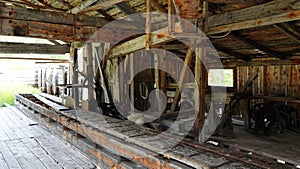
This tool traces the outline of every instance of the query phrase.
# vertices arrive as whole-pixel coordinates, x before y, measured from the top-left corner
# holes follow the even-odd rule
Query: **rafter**
[[[157,0],[150,0],[151,4],[160,12],[164,13],[168,13],[166,9],[165,8],[161,6],[162,5],[158,3]]]
[[[251,60],[251,57],[248,56],[240,53],[235,52],[232,50],[222,46],[215,44],[214,45],[215,49],[222,52],[223,53],[227,54],[235,58],[248,61]]]
[[[275,24],[277,25],[273,25],[276,29],[280,30],[280,31],[288,36],[292,39],[300,44],[300,36],[297,33],[296,30],[292,30],[294,29],[289,26],[290,25],[284,24]],[[289,29],[287,28],[285,27],[289,27]]]
[[[86,0],[84,1],[80,4],[73,8],[68,11],[67,12],[67,13],[76,14],[80,11],[88,7],[94,3],[98,1],[99,0]]]
[[[7,0],[0,0],[0,2],[9,3],[19,6],[23,7],[26,6],[24,7],[29,7],[35,9],[46,9],[46,7],[44,6],[32,4],[24,0],[21,1],[23,2],[18,2]]]
[[[116,4],[122,2],[127,1],[129,0],[105,0],[107,1],[100,2],[93,5],[84,9],[78,11],[78,13],[86,13],[97,10],[107,8],[112,6]]]
[[[233,31],[235,32],[231,32],[231,35],[236,38],[242,41],[247,44],[252,46],[272,56],[283,59],[285,58],[286,54],[275,51],[257,42],[251,40],[242,35],[237,31]]]
[[[54,7],[49,4],[44,0],[37,0],[38,2],[42,4],[46,7],[50,9],[55,9],[53,10],[61,11],[65,12],[66,10]]]
[[[143,25],[145,24],[145,20],[141,15],[137,14],[137,12],[133,9],[128,4],[124,2],[121,2],[115,5],[114,6],[120,9],[124,14],[129,15],[128,17],[133,21],[139,23],[137,24]]]
[[[214,34],[226,32],[234,30],[238,30],[256,27],[263,26],[272,25],[277,23],[281,23],[296,20],[300,20],[300,10],[299,8],[300,4],[300,0],[284,0],[286,1],[279,0],[275,0],[268,3],[259,5],[252,7],[234,11],[215,15],[208,17],[208,34]],[[111,51],[110,55],[111,54],[110,58],[114,58],[120,56],[145,48],[144,41],[145,43],[145,36],[142,36],[115,46]],[[153,46],[163,42],[170,41],[174,40],[174,37],[169,37],[167,33],[168,29],[166,28],[153,32],[152,38],[151,36]],[[162,32],[166,33],[161,36]]]

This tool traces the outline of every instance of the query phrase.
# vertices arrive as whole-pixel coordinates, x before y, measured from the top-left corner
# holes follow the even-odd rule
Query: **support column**
[[[195,107],[195,109],[197,113],[195,123],[194,130],[195,140],[197,141],[201,140],[199,138],[201,130],[204,124],[205,120],[205,90],[207,83],[207,72],[205,67],[206,59],[206,49],[203,45],[203,47],[195,49],[196,54],[195,65],[195,79],[198,86],[198,92],[196,89],[194,93]],[[202,14],[203,12],[202,25],[202,32],[205,33],[207,32],[207,27],[208,7],[208,3],[207,1],[203,1],[203,9]],[[200,40],[200,45],[202,41],[203,43],[202,37]]]
[[[71,46],[70,53],[70,73],[72,84],[78,84],[78,63],[77,65],[78,57],[78,49],[74,47],[73,43]],[[72,90],[73,88],[72,92],[72,96],[75,102],[76,107],[80,106],[79,105],[79,92],[77,87],[73,87]]]
[[[95,111],[97,107],[97,104],[95,99],[95,95],[94,78],[94,73],[93,68],[94,70],[93,63],[93,48],[92,43],[87,43],[87,62],[87,70],[88,88],[88,107],[89,111]]]
[[[130,87],[130,91],[131,105],[134,107],[131,107],[131,112],[135,111],[134,110],[135,97],[134,92],[135,88],[134,77],[134,55],[132,54],[129,55],[130,63],[130,78],[132,79],[130,85],[131,85]]]

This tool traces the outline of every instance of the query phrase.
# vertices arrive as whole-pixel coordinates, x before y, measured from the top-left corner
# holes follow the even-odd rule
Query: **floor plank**
[[[77,149],[56,136],[53,135],[22,114],[19,110],[13,107],[8,107],[4,108],[0,108],[0,169],[63,169],[61,168],[68,169],[81,168],[90,169],[97,167]]]

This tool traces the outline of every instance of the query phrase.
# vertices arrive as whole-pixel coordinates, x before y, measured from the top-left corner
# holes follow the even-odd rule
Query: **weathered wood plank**
[[[105,0],[107,1],[100,2],[96,4],[81,10],[78,10],[78,13],[86,13],[97,10],[107,8],[112,6],[116,4],[121,2],[125,2],[129,0]]]
[[[282,0],[276,0],[269,3],[256,6],[244,9],[233,11],[228,13],[215,15],[208,17],[208,34],[215,34],[230,31],[256,27],[261,26],[271,25],[277,23],[291,21],[300,19],[300,10],[299,8],[300,2],[296,0],[280,1]],[[124,55],[128,53],[142,49],[146,47],[144,43],[146,36],[141,36],[139,37],[124,43],[120,45],[115,46],[110,53],[111,57],[112,58]],[[169,28],[165,28],[155,32],[151,37],[153,46],[160,43],[170,41],[176,37],[170,37],[167,33]]]
[[[0,52],[3,53],[26,53],[45,54],[64,54],[69,52],[69,46],[67,45],[60,45],[58,46],[54,45],[38,44],[34,44],[16,43],[9,43],[1,42],[0,47]]]
[[[70,108],[63,106],[59,105],[44,98],[36,94],[33,96],[35,97],[39,100],[46,104],[52,108],[56,111],[58,111],[69,110]]]
[[[21,167],[13,153],[12,153],[6,143],[2,141],[0,141],[0,147],[2,156],[3,154],[4,160],[5,160],[8,167],[8,168],[13,169],[17,169],[21,168]]]

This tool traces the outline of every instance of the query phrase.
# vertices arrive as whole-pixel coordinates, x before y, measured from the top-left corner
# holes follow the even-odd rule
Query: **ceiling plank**
[[[69,45],[58,45],[40,44],[33,44],[19,43],[15,43],[1,42],[0,45],[0,53],[10,53],[17,54],[15,53],[21,54],[29,53],[40,54],[62,54],[69,53]]]
[[[214,34],[226,32],[228,31],[244,29],[262,26],[272,25],[278,23],[286,22],[296,20],[300,20],[300,0],[284,0],[286,1],[279,0],[275,0],[270,3],[263,4],[252,7],[216,15],[210,16],[208,19],[208,34]],[[142,36],[126,42],[122,44],[117,45],[111,50],[111,54],[110,58],[114,58],[120,56],[145,48],[145,36]],[[167,36],[169,34],[164,34],[164,37],[160,38],[156,36],[168,31],[168,28],[166,28],[153,32],[151,44],[155,45],[167,41],[171,41],[175,38]],[[251,15],[252,16],[257,19],[252,19]],[[251,13],[249,13],[249,9],[251,9]],[[223,20],[219,24],[217,22]]]
[[[81,10],[82,10],[88,7],[94,3],[98,1],[99,0],[86,0],[84,1],[80,4],[73,8],[68,11],[67,12],[67,13],[76,14]]]
[[[238,59],[247,60],[247,61],[251,60],[251,57],[240,53],[235,52],[232,50],[225,47],[221,46],[217,44],[214,44],[214,46],[216,49],[216,50],[229,55],[230,56],[231,56]]]
[[[86,8],[78,11],[78,13],[86,13],[97,10],[110,7],[116,4],[122,2],[127,1],[129,0],[105,0],[107,1],[100,2],[96,4]]]
[[[54,7],[49,4],[44,0],[37,0],[38,2],[42,4],[47,8],[59,11],[61,11],[65,12],[66,10]]]
[[[284,26],[288,26],[288,27],[290,26],[286,24],[282,25],[284,24],[274,24],[276,25],[272,25],[277,29],[280,30],[280,31],[288,36],[292,39],[300,44],[300,36],[296,33],[298,32],[291,31],[291,29],[294,29],[290,27],[290,29],[288,29]]]
[[[231,35],[237,39],[241,41],[258,49],[261,51],[262,51],[270,55],[278,58],[283,59],[286,57],[286,54],[275,51],[257,42],[251,40],[247,38],[241,34],[237,31],[233,31],[235,32],[231,32]]]

